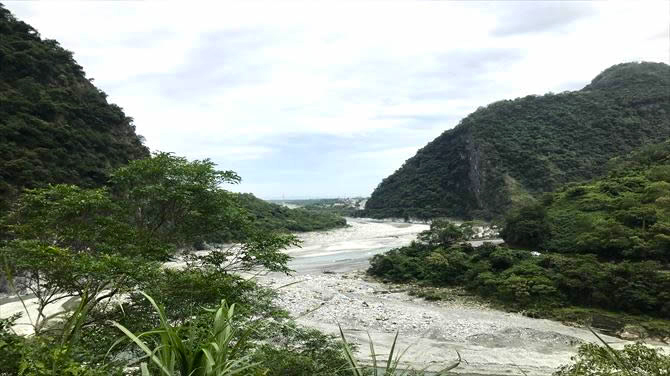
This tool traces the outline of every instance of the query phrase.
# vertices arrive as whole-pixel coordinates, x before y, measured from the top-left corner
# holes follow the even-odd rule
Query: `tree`
[[[35,332],[39,337],[48,326],[50,337],[61,343],[76,344],[82,331],[94,324],[90,313],[108,303],[113,296],[133,291],[137,286],[156,280],[161,273],[159,263],[174,257],[176,249],[190,249],[196,241],[217,241],[230,239],[233,234],[240,242],[238,246],[215,251],[208,255],[191,257],[189,262],[197,262],[220,274],[264,268],[274,271],[289,272],[287,265],[289,257],[280,250],[297,242],[294,236],[257,231],[247,219],[245,211],[236,206],[229,192],[221,188],[221,184],[239,182],[239,177],[232,171],[217,171],[210,160],[192,161],[166,153],[156,153],[152,157],[134,162],[112,173],[109,188],[87,189],[69,185],[56,185],[27,191],[2,222],[8,232],[9,239],[0,249],[0,258],[4,270],[17,282],[17,289],[30,291],[38,300],[37,316],[33,322]],[[69,298],[77,298],[78,306],[71,312],[60,315],[66,319],[56,326],[44,312],[47,306]]]
[[[546,210],[540,204],[535,203],[523,206],[511,211],[506,217],[504,227],[500,234],[507,244],[531,248],[538,247],[549,237],[550,229],[547,219]]]
[[[450,221],[442,219],[436,219],[430,224],[430,229],[419,234],[417,239],[431,246],[447,248],[459,242],[466,240],[466,237],[462,229],[454,223]]]

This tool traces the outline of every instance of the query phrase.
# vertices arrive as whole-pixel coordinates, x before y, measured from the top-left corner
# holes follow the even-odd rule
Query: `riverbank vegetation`
[[[508,245],[498,246],[488,244],[475,248],[463,242],[467,236],[460,227],[448,222],[434,221],[431,230],[421,235],[416,243],[373,257],[369,273],[387,280],[399,282],[415,282],[437,286],[463,286],[476,294],[491,298],[511,309],[522,310],[531,315],[601,325],[615,334],[634,330],[638,336],[652,335],[663,338],[670,335],[670,241],[670,207],[666,202],[670,196],[670,142],[645,147],[629,155],[612,160],[606,177],[584,183],[567,185],[553,193],[546,194],[540,202],[520,207],[507,216],[502,234]]]
[[[277,293],[242,277],[261,272],[291,273],[284,249],[300,244],[290,232],[320,230],[347,225],[340,215],[354,213],[361,200],[352,206],[326,202],[295,210],[264,202],[251,195],[228,192],[224,188],[241,180],[234,171],[219,171],[209,159],[192,161],[166,153],[149,154],[129,117],[86,77],[82,67],[55,41],[42,39],[36,29],[16,19],[0,4],[0,182],[0,288],[11,294],[0,298],[0,304],[23,305],[23,313],[0,320],[0,376],[242,375],[261,376],[368,375],[377,371],[357,364],[344,336],[340,339],[298,326],[287,313],[272,304]],[[554,253],[533,254],[531,250],[489,246],[474,248],[458,244],[467,236],[467,228],[438,221],[415,244],[374,258],[371,272],[390,280],[460,285],[523,309],[535,308],[578,315],[571,303],[650,317],[642,325],[651,334],[667,332],[668,288],[666,267],[668,262],[667,169],[650,168],[634,158],[620,162],[637,165],[638,176],[622,175],[606,185],[571,186],[538,205],[510,215],[505,235],[510,242],[527,247],[545,247]],[[473,114],[467,121],[492,122],[497,128],[479,130],[490,140],[492,131],[501,144],[484,143],[479,147],[488,152],[499,146],[500,154],[486,164],[510,157],[518,164],[508,167],[509,175],[494,175],[484,195],[501,186],[512,189],[512,197],[527,197],[525,189],[543,188],[545,171],[552,172],[548,185],[575,174],[574,166],[597,165],[609,154],[664,135],[667,129],[656,120],[667,112],[667,93],[649,85],[665,80],[666,66],[644,64],[606,71],[583,91],[494,104]],[[562,138],[549,148],[548,139],[569,133],[542,134],[542,142],[520,154],[509,145],[531,143],[529,128],[569,118],[570,113],[579,113],[578,122],[569,121],[564,127],[585,121],[596,134],[576,134],[586,142],[586,155],[568,149],[574,140]],[[408,201],[417,212],[400,211],[396,217],[430,217],[450,206],[432,206],[436,197],[463,199],[470,206],[470,198],[423,187],[422,197]],[[587,347],[561,375],[578,376],[595,361],[607,373],[618,363],[601,355],[599,348]],[[667,365],[667,358],[631,346],[619,355],[646,366],[647,359]],[[468,206],[465,214],[491,214],[508,201],[492,195],[493,207]],[[582,215],[590,226],[572,228],[561,221],[564,215]],[[417,164],[439,174],[445,170],[432,157],[415,159]],[[574,231],[590,230],[574,238],[577,252],[564,252]],[[510,111],[526,116],[520,123],[507,121]],[[541,159],[531,152],[550,151],[550,160]],[[641,124],[647,136],[628,131]],[[620,231],[606,242],[603,235],[610,230]],[[602,89],[626,95],[609,98]],[[535,111],[550,102],[549,113]],[[634,86],[619,85],[635,76]],[[460,166],[452,177],[468,173]],[[398,364],[392,350],[387,362]],[[411,190],[423,183],[411,179]],[[640,77],[625,72],[645,70]],[[506,138],[497,131],[507,125]],[[392,366],[388,376],[402,372]],[[192,252],[207,245],[208,252]],[[582,202],[567,204],[578,196]]]

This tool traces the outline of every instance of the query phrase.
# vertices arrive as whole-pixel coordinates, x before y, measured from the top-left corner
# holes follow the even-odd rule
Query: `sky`
[[[264,199],[367,196],[417,150],[481,106],[499,100],[582,88],[601,71],[614,64],[632,61],[670,62],[670,1],[663,1],[439,2],[390,1],[336,2],[315,1],[285,2],[5,2],[5,6],[19,18],[36,28],[43,38],[54,39],[71,52],[97,86],[108,94],[108,100],[122,107],[153,151],[167,151],[193,159],[211,158],[220,169],[237,171],[243,182],[228,189],[252,193]]]

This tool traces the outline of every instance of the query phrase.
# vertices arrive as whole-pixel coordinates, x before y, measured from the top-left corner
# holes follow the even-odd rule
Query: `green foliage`
[[[638,343],[633,345],[626,345],[623,350],[616,350],[594,344],[587,344],[580,346],[578,355],[573,358],[574,363],[563,367],[553,375],[557,376],[613,376],[617,375],[658,376],[665,375],[670,372],[670,356],[664,354],[662,350],[654,349]]]
[[[610,161],[607,176],[584,183],[574,183],[561,188],[531,210],[522,209],[508,216],[503,234],[506,241],[515,245],[545,249],[552,252],[564,253],[596,254],[601,258],[613,260],[657,260],[663,263],[670,261],[670,205],[670,176],[663,172],[670,169],[670,142],[646,146],[630,154]],[[533,237],[529,228],[535,233],[540,235]]]
[[[528,201],[544,192],[552,191],[564,183],[591,179],[605,172],[606,162],[613,157],[623,155],[642,145],[660,142],[670,137],[670,67],[662,63],[629,63],[615,66],[604,71],[582,90],[500,101],[479,109],[465,118],[454,128],[445,132],[420,150],[393,174],[382,181],[367,202],[364,215],[375,217],[399,217],[432,218],[444,216],[465,218],[476,217],[500,217],[511,207]],[[667,174],[667,169],[657,173]]]
[[[51,183],[61,183],[74,184],[86,187],[100,186],[105,183],[108,170],[122,165],[131,160],[146,157],[149,151],[142,143],[142,138],[136,135],[132,119],[126,116],[118,106],[107,102],[105,93],[96,88],[85,75],[82,69],[74,60],[71,52],[64,50],[56,41],[41,39],[39,33],[29,25],[16,19],[0,4],[0,122],[0,213],[7,209],[7,205],[25,188],[41,187]]]
[[[356,217],[361,215],[360,205],[365,202],[367,198],[359,197],[352,197],[354,198],[320,199],[288,200],[283,202],[294,205],[298,205],[307,210],[335,214],[342,216]]]
[[[85,348],[58,343],[53,343],[50,338],[45,336],[31,337],[20,336],[14,333],[11,328],[16,317],[6,319],[0,319],[0,376],[97,376],[110,375],[119,376],[123,374],[120,368],[112,364],[102,364],[90,361],[90,354]],[[85,358],[89,358],[88,362],[81,362]]]
[[[88,358],[87,353],[84,349],[78,348],[73,348],[64,344],[56,344],[50,343],[43,338],[38,338],[27,341],[21,352],[20,363],[17,375],[22,376],[119,376],[124,375],[121,369],[117,367],[103,364],[92,364],[91,362],[82,360]]]
[[[261,363],[268,376],[297,376],[326,375],[341,376],[350,375],[350,371],[340,344],[331,337],[316,330],[306,329],[297,327],[293,324],[289,323],[269,328],[271,341],[259,345],[255,350],[253,356],[253,361]]]
[[[434,247],[449,247],[459,242],[466,240],[466,236],[460,226],[450,221],[438,219],[431,222],[430,229],[419,234],[418,236],[418,240]]]
[[[202,343],[194,343],[183,328],[176,328],[171,325],[167,318],[163,309],[159,307],[151,297],[145,294],[146,299],[150,302],[158,314],[161,324],[160,328],[151,331],[136,335],[117,322],[112,323],[143,351],[156,370],[154,374],[159,374],[167,376],[191,375],[196,376],[226,376],[240,374],[247,371],[258,364],[251,363],[248,356],[242,355],[246,345],[247,332],[238,337],[238,329],[233,322],[235,304],[229,306],[224,300],[215,312],[213,322],[209,330],[209,336]],[[150,369],[146,363],[142,363],[143,375],[150,375]],[[154,337],[154,344],[149,343],[141,337],[149,338]]]
[[[36,336],[47,349],[38,353],[53,354],[52,369],[62,371],[68,362],[100,362],[99,351],[77,358],[69,351],[85,344],[91,349],[99,350],[109,337],[102,327],[103,320],[114,314],[124,316],[124,310],[109,310],[110,299],[122,295],[129,296],[133,304],[135,289],[164,281],[170,285],[163,291],[154,286],[163,299],[177,296],[178,282],[188,283],[199,295],[173,304],[182,304],[179,313],[184,320],[188,315],[202,314],[202,305],[210,308],[213,299],[220,301],[222,289],[241,286],[229,274],[235,271],[250,271],[260,268],[287,273],[288,256],[281,252],[284,247],[297,244],[295,237],[256,229],[245,217],[230,194],[221,188],[220,183],[237,181],[235,173],[216,171],[210,161],[190,161],[165,153],[158,153],[148,159],[135,161],[113,173],[108,188],[88,189],[66,185],[57,185],[28,191],[19,198],[14,208],[3,220],[10,238],[0,249],[2,265],[11,282],[13,274],[22,278],[18,289],[30,291],[38,300],[37,316],[32,321]],[[187,256],[188,269],[180,274],[160,270],[159,261],[165,261],[176,250],[198,241],[215,241],[229,237],[234,232],[242,242],[237,246],[214,251],[206,255]],[[76,298],[73,310],[49,317],[44,314],[46,307],[64,299]],[[106,334],[91,341],[88,333]],[[34,363],[31,354],[23,354],[25,361]]]
[[[506,215],[504,228],[501,235],[505,242],[511,245],[532,248],[540,246],[546,239],[549,235],[549,225],[547,221],[545,208],[538,204],[532,204],[530,205],[524,205],[518,208],[513,209]]]
[[[670,318],[670,294],[670,275],[660,269],[660,264],[651,261],[641,262],[602,262],[592,255],[576,255],[543,254],[535,257],[529,251],[489,245],[474,248],[466,244],[449,248],[433,248],[423,244],[416,243],[409,246],[393,250],[383,255],[376,255],[371,261],[370,274],[395,282],[420,282],[438,286],[466,286],[470,291],[489,297],[513,307],[544,310],[548,307],[580,306],[593,307],[663,318]]]
[[[247,211],[249,220],[254,222],[260,228],[269,231],[284,231],[299,232],[320,230],[324,230],[346,226],[346,220],[340,216],[340,214],[323,210],[298,208],[293,209],[259,199],[248,193],[235,195],[239,205]]]
[[[189,246],[199,241],[215,241],[226,235],[221,233],[222,229],[227,230],[238,225],[235,220],[240,214],[233,202],[230,193],[220,188],[222,184],[239,182],[241,178],[231,171],[220,171],[215,169],[215,164],[208,159],[189,161],[182,157],[178,157],[168,153],[155,153],[149,158],[135,161],[114,171],[110,178],[110,192],[118,200],[122,200],[121,208],[127,221],[145,237],[144,244],[151,244],[157,242],[173,244],[178,247]]]
[[[15,374],[18,372],[19,365],[21,358],[21,350],[25,345],[25,338],[22,337],[15,334],[11,329],[18,317],[12,317],[8,318],[0,318],[0,376],[7,376]]]

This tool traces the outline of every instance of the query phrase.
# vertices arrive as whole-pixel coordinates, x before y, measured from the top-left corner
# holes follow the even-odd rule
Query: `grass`
[[[116,322],[111,322],[140,348],[157,369],[161,375],[170,376],[186,375],[191,376],[224,376],[243,375],[259,364],[251,363],[248,356],[242,354],[249,331],[239,333],[232,323],[235,308],[235,304],[228,306],[224,300],[215,312],[213,327],[210,337],[198,346],[194,346],[182,338],[180,331],[172,326],[167,319],[164,311],[149,295],[142,293],[150,302],[160,317],[161,328],[135,335],[122,325]],[[147,362],[141,362],[142,376],[151,376]],[[143,339],[148,337],[154,340],[154,347],[148,342]]]
[[[340,335],[342,340],[346,358],[350,365],[353,376],[366,376],[371,372],[373,376],[406,376],[410,371],[414,375],[423,375],[427,369],[415,370],[399,369],[400,360],[407,351],[409,347],[400,353],[396,352],[396,348],[399,332],[397,332],[391,345],[391,348],[387,357],[381,354],[376,353],[373,341],[368,332],[370,352],[372,363],[371,367],[360,366],[356,359],[350,346],[347,341],[341,326],[339,326]],[[454,369],[460,365],[461,361],[461,356],[457,351],[458,358],[459,359],[447,365],[441,370],[433,374],[436,376],[444,376],[449,371]],[[382,359],[386,358],[385,362],[378,361],[378,357]]]

